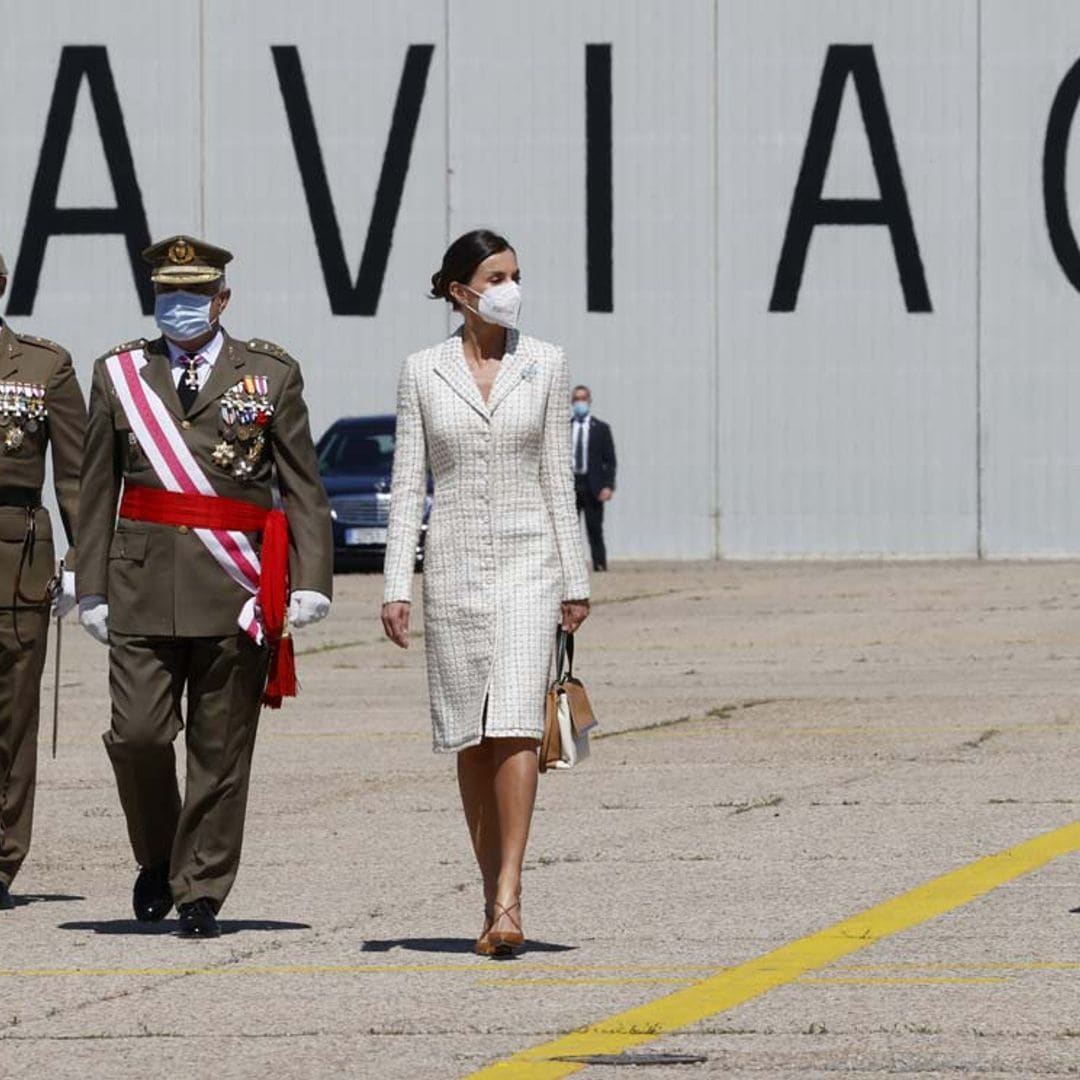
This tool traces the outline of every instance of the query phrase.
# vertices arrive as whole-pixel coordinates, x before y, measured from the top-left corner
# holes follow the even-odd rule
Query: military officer
[[[63,616],[75,604],[75,540],[80,468],[86,409],[68,351],[51,341],[15,332],[0,320],[0,910],[14,906],[9,889],[27,853],[30,842],[35,791],[40,682],[45,658],[50,606]],[[41,504],[46,449],[52,447],[54,489],[69,546],[61,574],[57,577],[51,519]],[[7,269],[0,255],[0,297],[6,291]]]
[[[80,621],[95,638],[109,645],[111,726],[104,736],[139,871],[132,896],[135,915],[141,921],[159,921],[177,904],[180,937],[217,937],[216,915],[233,885],[239,862],[253,745],[262,701],[274,704],[293,690],[289,630],[324,618],[331,604],[333,543],[329,506],[319,477],[299,366],[282,348],[264,341],[234,339],[220,325],[231,296],[224,273],[230,252],[191,237],[173,236],[145,249],[156,294],[155,317],[163,336],[122,345],[95,362],[82,477],[78,587]],[[173,740],[186,724],[187,774],[183,798],[177,784]]]

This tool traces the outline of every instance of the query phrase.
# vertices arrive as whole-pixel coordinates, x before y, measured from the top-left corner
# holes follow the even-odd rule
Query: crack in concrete
[[[706,723],[711,720],[727,720],[738,713],[760,706],[777,703],[785,700],[776,698],[763,698],[761,699],[747,699],[729,703],[709,709],[704,716],[696,716],[686,715],[616,731],[600,732],[593,736],[594,740],[608,739],[668,729],[682,725],[697,723]]]
[[[991,728],[983,731],[973,739],[967,740],[960,744],[962,748],[973,749],[978,749],[993,738],[1001,734],[1000,730],[995,728]]]

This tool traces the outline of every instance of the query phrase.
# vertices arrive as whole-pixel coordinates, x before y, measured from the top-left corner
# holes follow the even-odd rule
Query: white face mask
[[[492,287],[481,293],[466,286],[478,299],[475,313],[486,322],[516,330],[521,306],[521,287],[515,282],[509,281]]]

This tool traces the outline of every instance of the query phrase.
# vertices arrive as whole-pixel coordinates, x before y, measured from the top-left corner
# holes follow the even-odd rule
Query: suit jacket
[[[614,490],[616,475],[616,455],[610,425],[590,415],[588,421],[587,479],[589,489],[594,496],[598,496],[600,491],[607,487]]]
[[[0,401],[11,386],[27,384],[44,392],[45,421],[30,424],[15,415],[0,430],[0,487],[39,491],[44,483],[46,450],[52,448],[54,488],[69,546],[65,559],[68,569],[75,569],[75,546],[81,456],[87,412],[68,351],[55,343],[32,335],[15,334],[5,322],[0,330]],[[41,508],[34,513],[34,542],[23,559],[23,545],[27,535],[28,515],[26,508],[0,505],[0,607],[42,603],[55,567],[52,525],[47,512]],[[20,598],[13,597],[17,576]]]
[[[329,506],[318,472],[299,366],[282,348],[260,340],[239,341],[227,335],[209,377],[186,416],[181,407],[164,338],[122,345],[95,362],[84,457],[80,509],[80,558],[77,580],[79,598],[103,594],[109,603],[109,627],[121,633],[168,637],[225,636],[237,632],[237,616],[249,594],[229,577],[192,530],[115,517],[123,485],[136,484],[160,489],[162,485],[132,431],[104,364],[111,354],[142,347],[148,358],[140,376],[166,405],[184,439],[219,495],[271,508],[276,480],[290,528],[290,588],[332,593],[333,538]],[[265,442],[249,478],[237,479],[228,465],[214,461],[214,453],[223,441],[222,396],[248,375],[266,376],[273,413],[265,431]],[[259,534],[248,534],[258,551]]]

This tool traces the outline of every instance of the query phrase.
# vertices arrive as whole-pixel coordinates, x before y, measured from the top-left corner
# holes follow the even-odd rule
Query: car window
[[[329,431],[319,451],[319,472],[324,475],[389,472],[392,465],[395,438],[393,432],[344,428]]]

